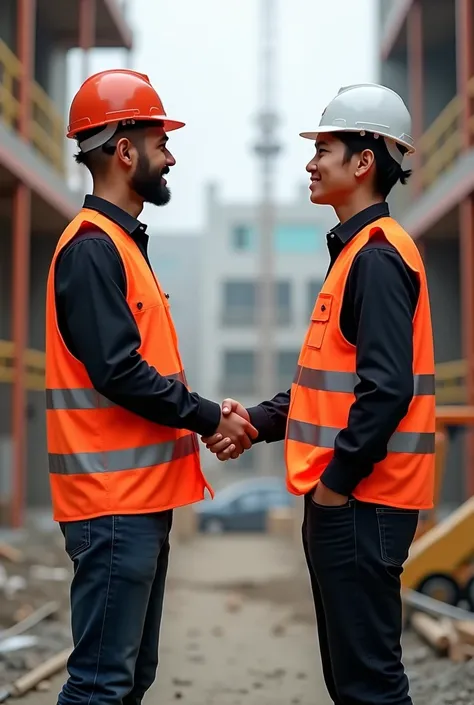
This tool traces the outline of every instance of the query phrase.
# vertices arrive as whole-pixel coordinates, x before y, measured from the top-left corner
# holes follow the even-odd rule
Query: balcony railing
[[[423,188],[429,187],[440,175],[451,167],[461,152],[461,141],[460,120],[462,109],[462,102],[460,96],[456,95],[446,106],[426,131],[420,139],[418,147],[420,151],[422,160],[421,177]],[[467,86],[468,94],[474,98],[474,77],[472,77]]]
[[[25,384],[27,390],[32,391],[44,391],[45,387],[45,352],[32,349],[27,349],[25,356],[25,363],[26,367]],[[15,347],[13,341],[0,340],[0,383],[12,384],[14,380],[14,371]]]
[[[53,102],[41,87],[34,81],[31,86],[31,107],[30,140],[35,149],[60,173],[64,173],[64,124],[62,118]],[[22,73],[22,65],[18,58],[4,42],[0,39],[0,116],[4,123],[13,130],[17,129],[20,107],[18,98],[19,84]]]

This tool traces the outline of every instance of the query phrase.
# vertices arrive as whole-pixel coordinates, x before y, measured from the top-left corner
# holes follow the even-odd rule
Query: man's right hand
[[[237,458],[243,451],[252,448],[251,439],[255,440],[258,435],[257,431],[250,423],[250,417],[247,410],[240,403],[235,400],[228,398],[222,404],[222,410],[221,423],[213,436],[209,437],[202,437],[202,441],[212,453],[216,454],[219,460],[224,461]],[[237,417],[245,430],[244,436],[235,440],[235,436],[227,431],[227,425],[230,421],[235,422],[235,417]]]

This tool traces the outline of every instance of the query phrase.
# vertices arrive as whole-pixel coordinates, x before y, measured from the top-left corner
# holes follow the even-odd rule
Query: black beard
[[[154,173],[150,168],[149,160],[144,154],[140,159],[137,169],[132,179],[132,186],[135,192],[142,198],[145,203],[149,203],[156,206],[162,206],[167,204],[170,200],[171,194],[167,186],[161,183],[162,176],[169,171],[167,168]]]

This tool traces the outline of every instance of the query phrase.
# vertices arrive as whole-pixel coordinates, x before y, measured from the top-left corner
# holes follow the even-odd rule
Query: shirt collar
[[[330,232],[328,236],[335,235],[342,244],[346,244],[348,242],[364,228],[371,223],[381,218],[390,217],[389,207],[386,201],[372,205],[353,216],[344,223],[338,223]]]
[[[89,194],[85,196],[83,207],[98,212],[114,222],[131,236],[135,236],[140,233],[145,234],[147,229],[147,225],[138,220],[116,205],[100,197]]]

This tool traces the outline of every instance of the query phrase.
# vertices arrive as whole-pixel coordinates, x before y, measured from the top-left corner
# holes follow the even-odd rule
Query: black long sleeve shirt
[[[126,300],[126,276],[118,251],[112,241],[103,231],[86,226],[60,253],[55,267],[55,293],[59,330],[70,352],[83,363],[95,388],[108,399],[147,420],[171,427],[188,429],[204,436],[212,435],[216,431],[221,415],[220,405],[189,391],[182,382],[164,377],[138,353],[141,342],[140,334]],[[114,205],[100,198],[87,195],[83,206],[101,213],[115,222],[133,238],[150,267],[147,252],[148,237],[145,225]]]
[[[388,441],[407,411],[413,395],[413,318],[419,295],[419,281],[392,245],[382,238],[371,238],[355,257],[348,278],[340,318],[341,330],[346,339],[356,347],[356,370],[360,380],[355,391],[355,401],[351,407],[347,427],[339,432],[335,442],[334,455],[321,477],[324,484],[334,491],[344,495],[350,495],[360,481],[371,473],[374,465],[386,458]],[[271,442],[284,440],[290,399],[290,389],[250,409],[251,421],[260,434],[255,442]],[[387,203],[371,206],[329,232],[327,239],[330,258],[329,272],[346,244],[369,223],[390,215]]]

